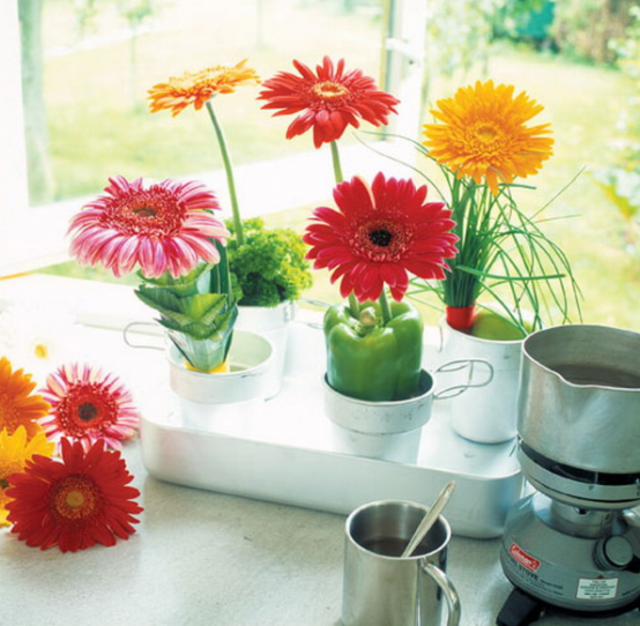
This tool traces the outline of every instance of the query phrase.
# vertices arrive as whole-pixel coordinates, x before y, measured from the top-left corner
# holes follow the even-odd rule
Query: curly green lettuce
[[[285,301],[298,299],[303,291],[313,285],[309,262],[305,260],[306,248],[299,234],[288,228],[266,229],[262,218],[243,220],[244,245],[239,246],[233,236],[228,240],[227,249],[230,270],[234,284],[243,293],[239,300],[239,305],[271,307]],[[230,220],[226,225],[233,235],[233,225]]]

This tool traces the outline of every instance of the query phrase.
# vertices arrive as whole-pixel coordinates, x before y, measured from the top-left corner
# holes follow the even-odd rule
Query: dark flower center
[[[377,229],[369,232],[369,239],[372,244],[379,247],[388,247],[392,241],[393,235],[389,230],[385,229]]]
[[[78,415],[79,419],[83,422],[89,422],[96,418],[98,412],[96,408],[93,404],[89,403],[82,403],[78,408]]]
[[[355,254],[374,262],[397,262],[405,257],[411,248],[413,237],[412,226],[402,223],[402,215],[385,215],[378,219],[372,220],[365,218],[361,223],[356,225],[352,232],[350,245]]]
[[[170,236],[179,231],[185,218],[185,210],[174,192],[157,187],[153,187],[115,200],[113,208],[108,217],[109,225],[129,235]]]
[[[55,410],[58,423],[61,429],[69,436],[79,438],[85,436],[89,432],[104,432],[117,423],[119,416],[119,404],[116,394],[111,392],[108,386],[97,382],[79,382],[70,385],[65,396]]]
[[[147,207],[141,207],[139,208],[132,208],[132,212],[136,214],[136,216],[144,218],[152,218],[157,217],[157,213],[154,209]]]

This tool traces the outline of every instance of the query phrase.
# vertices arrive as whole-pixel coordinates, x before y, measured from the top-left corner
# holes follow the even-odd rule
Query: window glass
[[[382,0],[141,0],[125,1],[71,0],[21,1],[25,101],[28,136],[31,205],[100,192],[109,176],[121,174],[127,177],[145,176],[157,179],[186,176],[222,167],[206,110],[187,109],[174,119],[168,111],[150,114],[146,101],[147,89],[174,76],[216,65],[234,65],[245,58],[263,80],[282,70],[292,70],[293,57],[313,66],[325,55],[346,60],[349,67],[359,68],[378,79],[380,62]],[[216,109],[225,129],[236,164],[258,161],[306,150],[312,145],[309,137],[287,142],[284,138],[288,118],[272,119],[256,100],[259,88],[251,85],[216,100]]]

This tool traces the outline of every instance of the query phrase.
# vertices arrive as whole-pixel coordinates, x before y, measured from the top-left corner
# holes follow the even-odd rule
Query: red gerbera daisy
[[[84,207],[71,221],[69,233],[74,231],[70,251],[82,265],[94,265],[100,262],[118,277],[131,272],[138,264],[147,278],[160,277],[168,270],[175,279],[186,274],[202,260],[211,263],[219,262],[219,254],[212,238],[224,243],[229,235],[223,223],[212,215],[211,211],[220,208],[214,194],[203,185],[194,181],[184,183],[170,179],[145,187],[141,178],[129,182],[122,175],[109,179],[110,184],[103,190],[107,193]]]
[[[13,525],[12,532],[31,547],[40,546],[41,550],[57,545],[62,552],[83,550],[98,543],[108,546],[115,545],[116,537],[127,539],[136,529],[131,525],[140,521],[132,516],[144,510],[132,499],[141,495],[138,490],[128,485],[133,479],[119,453],[105,451],[103,442],[98,442],[85,454],[80,443],[62,439],[62,461],[36,454],[27,464],[23,472],[11,474],[7,479],[11,486],[5,493],[13,500],[7,504],[8,519]]]
[[[385,282],[389,287],[393,298],[400,302],[408,287],[408,273],[427,279],[443,279],[446,266],[444,259],[455,257],[457,236],[449,231],[456,225],[450,218],[451,212],[440,202],[426,202],[427,186],[416,187],[411,180],[386,179],[380,172],[370,188],[359,176],[335,186],[334,198],[339,210],[322,207],[315,209],[313,218],[315,222],[307,227],[303,240],[312,247],[306,258],[314,259],[314,268],[327,268],[332,270],[331,283],[341,277],[340,292],[343,298],[353,292],[359,302],[379,299]]]
[[[57,442],[63,437],[80,442],[86,452],[98,439],[103,439],[108,447],[122,449],[121,440],[128,439],[135,435],[139,426],[139,413],[134,405],[131,393],[115,374],[103,374],[101,369],[74,363],[64,365],[55,372],[48,376],[45,389],[39,390],[51,406],[50,414],[38,421],[50,439]]]
[[[287,129],[286,139],[302,134],[313,127],[314,147],[337,140],[341,137],[348,125],[359,128],[359,117],[375,126],[386,125],[389,113],[398,113],[394,107],[400,102],[393,96],[378,89],[373,79],[364,75],[361,70],[345,71],[342,58],[335,66],[329,57],[325,56],[321,65],[316,66],[316,74],[306,65],[296,60],[292,61],[300,76],[283,71],[263,83],[263,88],[257,99],[268,100],[262,109],[277,109],[276,116],[300,113]]]

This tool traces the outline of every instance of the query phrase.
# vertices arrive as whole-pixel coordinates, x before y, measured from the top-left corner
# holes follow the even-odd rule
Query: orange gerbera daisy
[[[28,461],[36,454],[47,456],[52,456],[55,444],[47,440],[45,433],[41,430],[28,441],[25,426],[19,426],[12,435],[5,428],[0,433],[0,526],[7,525],[7,512],[5,507],[9,500],[5,492],[9,484],[7,478],[10,474],[22,471]]]
[[[98,543],[108,546],[114,545],[117,537],[125,540],[136,529],[131,525],[140,521],[132,516],[144,510],[132,499],[141,495],[138,490],[128,485],[133,479],[119,453],[105,450],[103,441],[97,441],[85,455],[80,442],[71,443],[66,439],[62,439],[62,461],[36,455],[27,463],[23,472],[10,475],[7,479],[11,486],[6,493],[12,500],[7,505],[8,521],[13,524],[12,532],[31,547],[38,546],[43,550],[56,545],[62,552],[83,550]]]
[[[176,116],[187,107],[193,105],[196,110],[200,110],[208,100],[217,94],[233,93],[237,87],[249,84],[256,84],[260,82],[255,70],[245,66],[247,59],[245,59],[233,67],[219,65],[194,72],[185,72],[181,77],[170,77],[168,82],[155,84],[148,92],[150,102],[150,110],[154,113],[161,110],[172,110],[172,116]]]
[[[434,117],[442,123],[424,125],[425,146],[430,147],[430,155],[438,162],[457,174],[458,179],[468,175],[479,185],[485,180],[493,194],[497,196],[499,183],[511,183],[516,176],[523,177],[537,173],[540,169],[542,162],[552,155],[553,138],[543,136],[551,133],[550,124],[527,126],[528,121],[542,111],[543,107],[523,92],[514,97],[514,87],[501,84],[495,86],[492,80],[483,83],[479,81],[474,85],[460,88],[453,97],[436,101],[437,109],[430,110]]]
[[[31,380],[31,374],[25,374],[22,369],[12,371],[12,365],[6,357],[1,357],[0,362],[0,430],[5,429],[11,435],[20,425],[24,426],[29,439],[41,431],[35,420],[45,416],[49,412],[50,406],[41,396],[31,393],[36,386],[36,382]]]

